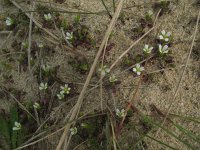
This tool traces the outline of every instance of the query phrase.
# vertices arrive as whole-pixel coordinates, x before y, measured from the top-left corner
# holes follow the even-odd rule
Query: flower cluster
[[[48,84],[46,83],[40,83],[39,88],[39,90],[45,90],[43,91],[47,90],[48,86]]]
[[[41,43],[39,43],[37,44],[39,48],[43,48],[45,46]]]
[[[44,14],[44,18],[46,21],[50,21],[52,18],[51,14],[49,12],[48,14]]]
[[[105,65],[98,69],[98,70],[100,73],[103,78],[106,74],[107,73],[111,72],[110,71],[110,69]]]
[[[145,70],[144,67],[140,66],[140,64],[136,64],[136,65],[133,69],[133,73],[134,71],[137,75],[141,75],[141,72]]]
[[[14,131],[21,130],[21,124],[19,122],[15,121],[14,124],[13,128],[11,129]]]
[[[123,108],[122,110],[116,109],[116,114],[119,118],[123,118],[125,115],[125,110]]]
[[[109,81],[112,83],[116,82],[117,80],[116,76],[113,74],[109,77]]]
[[[36,109],[40,109],[40,104],[36,102],[33,104],[34,109],[35,108]]]
[[[158,37],[160,40],[167,42],[169,42],[172,34],[170,33],[172,32],[167,32],[164,30],[163,29]]]
[[[73,32],[69,33],[70,32],[66,32],[66,38],[65,36],[66,40],[72,40],[73,38]]]
[[[24,41],[26,42],[22,42],[21,44],[24,49],[27,49],[29,45],[28,42]]]
[[[6,25],[8,26],[12,26],[14,24],[14,20],[12,18],[8,17],[6,19]]]
[[[167,45],[161,46],[163,45],[159,44],[159,53],[163,55],[164,54],[168,53],[169,49],[168,51],[168,46]]]
[[[65,85],[60,87],[61,89],[60,93],[58,94],[57,95],[58,99],[60,99],[60,100],[64,98],[65,96],[65,94],[69,94],[71,89],[68,85],[69,84],[65,84]]]
[[[144,53],[149,54],[152,52],[153,48],[154,47],[151,47],[148,45],[146,43],[143,49]]]
[[[71,128],[70,127],[70,131],[71,135],[73,135],[77,134],[77,128],[75,127]]]
[[[46,83],[42,83],[44,82],[40,83],[39,90],[44,91],[48,88],[48,84]]]
[[[42,65],[42,68],[44,72],[48,73],[50,70],[50,66],[48,65]]]

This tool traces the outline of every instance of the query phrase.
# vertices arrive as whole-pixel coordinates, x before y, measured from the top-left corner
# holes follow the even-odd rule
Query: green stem
[[[110,17],[111,20],[112,18],[112,16],[109,11],[108,8],[105,3],[104,0],[101,0],[103,5],[105,8],[109,17]]]

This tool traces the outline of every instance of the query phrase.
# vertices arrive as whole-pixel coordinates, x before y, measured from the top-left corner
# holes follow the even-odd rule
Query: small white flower
[[[23,48],[28,48],[28,42],[23,42],[21,43]]]
[[[42,65],[42,69],[46,72],[49,72],[50,70],[50,66],[48,65]]]
[[[162,30],[161,33],[158,38],[161,40],[165,40],[163,41],[168,42],[171,36],[171,32],[167,32],[164,30]]]
[[[9,26],[13,25],[14,24],[14,20],[12,18],[8,17],[6,19],[6,25]]]
[[[125,110],[123,108],[121,111],[118,109],[116,109],[116,114],[119,118],[123,118],[125,115]]]
[[[133,68],[133,70],[137,75],[141,75],[141,72],[145,70],[144,67],[141,67],[140,64],[136,64],[136,66],[137,67]]]
[[[151,10],[150,9],[147,13],[147,15],[151,17],[153,15],[153,11]]]
[[[21,130],[21,124],[20,123],[15,121],[14,125],[12,129],[14,131]]]
[[[107,73],[111,72],[110,71],[109,67],[108,69],[106,65],[105,65],[97,70],[100,72],[102,77],[104,77],[106,74]]]
[[[154,47],[148,47],[150,46],[145,44],[144,49],[143,47],[143,51],[147,54],[150,54],[152,52],[153,48]]]
[[[69,33],[70,32],[66,32],[66,37],[64,37],[68,40],[72,40],[73,38],[73,32]]]
[[[161,54],[165,54],[168,53],[169,50],[167,45],[163,46],[160,44],[159,45],[159,51]]]
[[[77,128],[75,127],[71,128],[70,129],[71,135],[73,135],[77,134]]]
[[[39,109],[40,108],[40,104],[36,102],[33,104],[33,106],[35,109]]]
[[[117,80],[116,76],[113,74],[109,77],[109,81],[112,83],[116,82]]]
[[[47,83],[40,83],[39,90],[46,90],[48,87]]]
[[[41,48],[45,47],[44,46],[42,43],[38,43],[38,47]]]
[[[44,17],[46,21],[50,21],[52,18],[51,14],[49,12],[48,14],[44,14]]]
[[[58,94],[57,95],[58,99],[60,100],[64,99],[64,93],[62,91]]]
[[[86,123],[81,123],[81,127],[86,128],[88,127],[88,124]]]
[[[60,91],[64,94],[69,94],[71,89],[68,85],[69,84],[65,84],[65,85],[60,87],[62,91]]]

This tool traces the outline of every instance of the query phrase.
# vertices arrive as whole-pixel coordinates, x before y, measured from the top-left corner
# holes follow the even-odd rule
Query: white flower
[[[86,123],[81,123],[81,127],[86,128],[88,127],[88,124]]]
[[[45,47],[44,46],[42,43],[38,43],[38,47],[41,48]]]
[[[110,76],[109,79],[110,82],[113,83],[117,81],[116,76],[114,74]]]
[[[64,99],[64,93],[62,91],[58,94],[57,95],[58,99],[60,100]]]
[[[168,53],[169,50],[167,45],[163,46],[160,44],[159,45],[159,51],[161,54],[165,54]]]
[[[73,135],[77,134],[77,128],[75,127],[71,128],[70,129],[71,135]]]
[[[21,124],[20,123],[15,121],[14,125],[12,129],[14,131],[21,130]]]
[[[148,47],[150,46],[145,44],[144,48],[143,49],[143,50],[145,53],[150,54],[153,49],[153,47]]]
[[[46,72],[49,72],[50,70],[50,66],[48,65],[42,65],[42,69]]]
[[[14,20],[12,18],[8,17],[6,19],[6,25],[9,26],[13,25],[14,24]]]
[[[136,66],[137,67],[133,68],[133,71],[138,75],[140,75],[142,71],[146,70],[143,68],[145,67],[141,67],[140,64],[136,64]]]
[[[119,118],[123,118],[125,115],[125,110],[123,108],[121,111],[118,109],[116,109],[116,114]]]
[[[153,15],[153,11],[151,10],[150,9],[147,13],[147,15],[151,17]]]
[[[106,74],[107,73],[111,72],[110,71],[109,67],[108,69],[106,65],[105,65],[97,70],[100,72],[102,77],[104,77]]]
[[[50,21],[52,18],[51,14],[49,12],[48,14],[44,14],[44,17],[46,21]]]
[[[40,83],[39,90],[46,90],[48,87],[47,83]]]
[[[170,38],[171,34],[171,32],[167,32],[164,30],[162,30],[161,33],[158,38],[161,40],[165,40],[163,41],[168,42]]]
[[[60,87],[62,91],[60,91],[64,94],[69,94],[71,89],[68,85],[69,84],[65,84],[65,86],[62,86]]]
[[[33,104],[33,106],[35,109],[39,109],[40,108],[40,104],[36,102]]]
[[[22,47],[24,48],[28,48],[28,43],[26,42],[22,42]]]
[[[68,40],[72,40],[73,38],[73,32],[69,33],[70,32],[66,32],[66,37],[64,37]]]

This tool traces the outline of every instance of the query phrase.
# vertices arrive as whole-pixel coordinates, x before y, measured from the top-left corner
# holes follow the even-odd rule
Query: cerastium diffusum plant
[[[35,108],[36,109],[40,109],[40,104],[36,102],[33,104],[34,109]]]
[[[43,91],[47,90],[48,86],[48,84],[46,83],[40,83],[39,88],[39,90],[42,90],[40,91],[45,90]]]
[[[159,53],[162,57],[163,55],[168,53],[169,52],[168,45],[161,46],[163,45],[160,44],[158,45]]]
[[[151,47],[148,45],[146,43],[143,49],[144,53],[146,54],[150,54],[152,52],[153,48],[154,47]]]
[[[8,26],[12,26],[14,23],[14,19],[13,19],[10,17],[6,17],[6,25]]]
[[[171,32],[167,32],[164,30],[163,29],[158,37],[159,39],[160,40],[168,43],[169,41],[170,43],[172,35]]]
[[[77,129],[76,127],[72,127],[74,128],[70,128],[70,131],[71,135],[76,135],[78,130]]]
[[[49,12],[48,14],[44,14],[44,19],[47,21],[51,21],[52,17],[52,16]]]
[[[13,128],[11,129],[14,131],[22,130],[21,129],[21,124],[19,122],[15,121],[14,124]]]
[[[65,85],[60,87],[61,91],[57,94],[58,99],[62,100],[63,98],[64,100],[65,94],[69,94],[71,89],[68,85],[69,84],[65,84]]]
[[[101,66],[98,70],[100,73],[103,78],[106,74],[107,73],[111,72],[110,71],[110,69],[105,65],[103,66]]]
[[[69,33],[71,32],[66,32],[66,38],[65,36],[66,40],[71,41],[73,38],[73,32]]]
[[[110,83],[113,83],[117,81],[117,79],[115,75],[113,73],[109,78]]]
[[[125,110],[124,109],[118,110],[120,109],[116,109],[116,114],[119,118],[123,118],[125,115]]]
[[[133,73],[134,71],[137,75],[141,75],[142,71],[146,70],[143,68],[145,67],[140,66],[140,64],[136,64],[136,65],[133,69]]]

